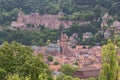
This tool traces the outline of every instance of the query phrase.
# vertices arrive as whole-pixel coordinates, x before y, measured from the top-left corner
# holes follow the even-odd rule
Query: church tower
[[[67,41],[68,37],[66,34],[67,33],[61,33],[60,44],[62,54],[65,55],[69,53],[69,52],[68,46],[69,48],[68,43]]]

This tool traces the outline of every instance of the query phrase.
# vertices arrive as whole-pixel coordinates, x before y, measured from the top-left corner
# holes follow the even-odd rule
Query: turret
[[[19,11],[18,14],[17,22],[20,23],[24,23],[24,13],[21,11]]]
[[[59,18],[64,16],[64,14],[61,10],[58,14],[58,16]]]

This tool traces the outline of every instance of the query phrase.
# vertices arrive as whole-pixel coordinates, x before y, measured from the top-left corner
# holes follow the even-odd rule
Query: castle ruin
[[[23,29],[27,30],[25,29],[29,30],[27,29],[33,29],[37,30],[40,26],[41,25],[45,27],[45,28],[54,29],[59,29],[60,25],[63,24],[64,26],[64,28],[69,28],[71,24],[76,23],[80,24],[80,25],[84,24],[88,24],[89,22],[84,21],[80,21],[68,20],[60,20],[58,19],[64,16],[64,14],[65,13],[61,12],[57,15],[53,15],[47,14],[43,15],[39,15],[39,13],[32,13],[28,15],[25,15],[21,10],[20,12],[19,10],[18,15],[17,21],[13,21],[11,24],[11,27]],[[33,26],[30,26],[31,25]]]

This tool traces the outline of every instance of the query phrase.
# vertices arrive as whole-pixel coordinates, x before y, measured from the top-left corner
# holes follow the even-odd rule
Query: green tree
[[[20,78],[18,74],[14,74],[16,75],[9,75],[5,78],[7,78],[7,80],[20,80]]]
[[[56,80],[81,80],[79,78],[75,78],[71,76],[63,74],[62,74],[58,76],[57,75]]]
[[[72,76],[66,76],[62,79],[65,80],[73,80]]]
[[[50,78],[48,74],[47,73],[46,74],[47,70],[44,70],[39,76],[39,80],[50,80],[52,79],[48,79]]]
[[[72,80],[81,80],[79,78],[75,78]]]
[[[47,40],[46,45],[48,45],[52,42],[50,40]]]
[[[1,75],[0,74],[0,79],[4,79],[6,75],[13,73],[11,74],[16,74],[16,73],[20,76],[26,77],[29,76],[30,78],[30,80],[39,80],[39,75],[43,75],[41,74],[46,73],[46,76],[48,80],[53,80],[52,77],[51,71],[49,70],[47,65],[43,62],[43,59],[39,56],[33,56],[33,52],[31,48],[26,46],[21,46],[23,45],[17,42],[13,42],[9,44],[10,43],[5,42],[1,48],[0,46],[0,69],[1,67],[0,73],[5,73]]]
[[[61,74],[57,76],[56,79],[57,80],[62,80],[66,75],[65,74]]]
[[[48,55],[47,60],[51,62],[52,62],[54,58],[52,57],[54,56]]]
[[[79,65],[79,63],[77,61],[73,64],[78,65]]]
[[[92,77],[87,79],[85,80],[96,80],[96,79]]]
[[[59,63],[60,62],[56,61],[55,60],[54,65],[59,65]]]
[[[6,76],[6,79],[9,80],[30,80],[30,78],[29,77],[25,77],[25,78],[20,76],[17,74],[11,75],[13,74],[10,74]]]
[[[62,65],[61,68],[61,72],[67,75],[73,76],[74,73],[77,68],[68,64],[64,64],[66,65]]]
[[[107,45],[103,46],[102,51],[102,70],[100,80],[119,80],[117,79],[118,77],[118,73],[119,69],[118,71],[119,68],[117,54],[117,50],[115,45],[111,42],[110,41]]]

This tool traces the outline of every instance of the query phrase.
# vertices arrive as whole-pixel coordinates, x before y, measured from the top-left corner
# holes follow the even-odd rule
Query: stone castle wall
[[[69,28],[71,24],[75,23],[76,22],[80,24],[80,25],[83,24],[88,24],[89,22],[82,21],[78,21],[64,20],[59,20],[59,18],[64,16],[64,14],[62,12],[57,15],[49,15],[51,14],[40,15],[37,13],[32,13],[28,15],[25,15],[23,12],[19,11],[18,13],[18,17],[16,22],[12,22],[11,25],[12,27],[21,28],[27,28],[28,27],[27,24],[32,24],[35,26],[33,27],[37,29],[39,25],[43,25],[47,28],[54,29],[59,29],[59,27],[62,23],[64,26],[64,28]]]

